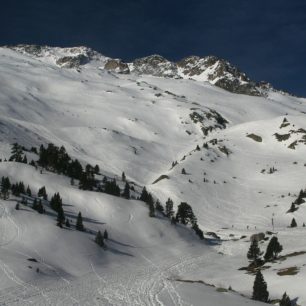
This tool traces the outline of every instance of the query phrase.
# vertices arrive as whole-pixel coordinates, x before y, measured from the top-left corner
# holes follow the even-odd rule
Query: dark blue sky
[[[119,57],[127,60],[155,53],[160,54],[171,60],[176,60],[189,55],[216,55],[230,61],[255,80],[265,80],[270,82],[277,88],[284,89],[297,95],[306,96],[306,0],[210,0],[176,0],[76,0],[72,1],[58,0],[11,0],[1,2],[0,19],[0,45],[23,43],[44,44],[56,46],[66,46],[87,45],[111,57]]]

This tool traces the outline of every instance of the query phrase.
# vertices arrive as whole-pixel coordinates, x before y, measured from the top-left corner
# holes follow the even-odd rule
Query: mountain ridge
[[[84,46],[72,47],[56,47],[21,44],[12,46],[3,46],[9,48],[21,53],[30,55],[39,58],[53,58],[54,63],[60,67],[65,68],[72,68],[79,69],[90,62],[95,62],[99,69],[105,69],[111,72],[127,74],[134,73],[141,75],[150,75],[158,77],[166,77],[178,79],[189,79],[202,82],[208,82],[229,92],[254,96],[268,96],[268,91],[276,91],[286,95],[293,95],[281,90],[277,90],[269,83],[265,81],[261,81],[257,82],[252,80],[243,72],[238,68],[226,60],[213,55],[203,56],[191,55],[174,62],[167,59],[161,55],[155,54],[135,59],[130,62],[126,62],[118,58],[112,58],[105,56],[89,47]]]

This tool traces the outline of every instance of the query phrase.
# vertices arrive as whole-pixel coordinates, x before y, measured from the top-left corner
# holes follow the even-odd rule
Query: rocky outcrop
[[[118,73],[126,74],[130,73],[130,70],[128,64],[124,63],[122,60],[118,59],[108,59],[104,67],[104,69]]]
[[[25,45],[21,44],[14,46],[8,46],[8,48],[35,58],[44,58],[55,63],[57,65],[64,68],[77,68],[88,63],[92,61],[101,61],[106,60],[104,56],[90,48],[84,46],[68,48],[63,48],[46,46],[32,45]]]
[[[254,234],[250,236],[250,241],[254,241],[255,240],[259,242],[260,241],[264,240],[265,238],[265,234],[261,232],[260,233]]]
[[[130,70],[139,74],[144,74],[162,77],[169,77],[174,78],[178,77],[176,64],[169,61],[163,57],[159,55],[150,55],[152,56],[145,57],[138,59],[137,59],[130,65],[131,69]]]
[[[89,62],[89,58],[83,54],[78,54],[80,55],[72,56],[66,56],[59,58],[56,62],[57,65],[66,68],[77,68],[81,65],[87,64]]]
[[[209,56],[201,58],[197,56],[190,56],[178,62],[177,64],[180,69],[182,74],[191,78],[196,79],[202,80],[206,80],[215,85],[228,91],[235,93],[251,95],[257,96],[261,96],[262,94],[258,89],[256,83],[251,81],[247,76],[236,67],[232,65],[228,62],[222,59],[220,59],[214,56]]]

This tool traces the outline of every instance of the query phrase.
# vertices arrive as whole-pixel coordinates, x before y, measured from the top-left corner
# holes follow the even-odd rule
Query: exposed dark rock
[[[155,76],[172,77],[178,77],[177,72],[177,66],[163,57],[159,55],[150,55],[152,56],[145,57],[138,59],[136,59],[133,63],[133,71],[134,71],[140,74],[147,74]]]
[[[58,59],[56,62],[57,65],[67,68],[77,68],[81,65],[84,65],[88,63],[89,62],[89,58],[83,54],[78,54],[80,55],[72,56],[66,56]]]
[[[128,68],[128,64],[124,63],[122,60],[118,59],[109,59],[106,63],[104,67],[104,69],[111,71],[113,71],[119,73],[126,74],[130,73],[129,66]]]

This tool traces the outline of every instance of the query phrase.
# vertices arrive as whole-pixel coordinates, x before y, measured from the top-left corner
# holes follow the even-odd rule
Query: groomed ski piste
[[[231,93],[206,82],[131,74],[117,74],[103,69],[104,57],[75,69],[62,68],[55,64],[54,54],[64,54],[65,49],[54,49],[54,53],[43,57],[36,57],[3,47],[0,53],[0,176],[8,176],[12,182],[23,181],[35,193],[44,185],[50,198],[56,191],[62,196],[65,215],[75,223],[78,212],[82,212],[86,232],[56,226],[56,213],[45,203],[46,214],[41,214],[22,204],[19,210],[14,209],[19,198],[10,195],[8,200],[0,199],[0,305],[97,305],[222,306],[263,305],[251,299],[255,275],[240,268],[248,266],[247,252],[250,245],[250,236],[256,233],[274,232],[283,246],[282,259],[266,263],[262,272],[267,284],[271,299],[279,300],[285,291],[299,305],[306,305],[306,228],[301,226],[306,220],[306,204],[301,204],[294,213],[287,213],[292,203],[306,186],[306,100],[270,89],[263,98]],[[16,142],[28,148],[50,143],[65,147],[69,155],[80,160],[82,164],[98,164],[102,174],[120,180],[122,172],[141,189],[144,185],[163,205],[170,196],[176,207],[183,201],[191,205],[206,239],[201,241],[189,226],[173,225],[161,213],[150,219],[147,204],[137,200],[128,200],[103,193],[80,190],[76,183],[72,186],[69,178],[26,164],[3,161],[10,157],[12,145]],[[96,232],[106,230],[110,233],[105,248],[100,248],[94,241]],[[260,250],[265,251],[268,241],[259,242]],[[37,155],[26,152],[28,160],[37,159]],[[293,216],[299,227],[289,228]],[[214,232],[220,239],[212,239],[208,232]],[[226,120],[222,125],[216,113]],[[276,135],[288,135],[281,140]]]

